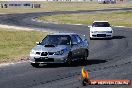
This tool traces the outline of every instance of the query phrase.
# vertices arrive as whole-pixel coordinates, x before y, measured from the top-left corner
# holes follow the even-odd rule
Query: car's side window
[[[78,43],[81,43],[82,39],[77,35],[75,35],[76,38]]]
[[[76,41],[78,41],[76,37],[74,36],[76,35],[72,35],[71,37],[72,41],[72,43],[79,43]]]
[[[82,39],[77,35],[72,35],[72,41],[73,43],[77,43],[77,44],[81,43]]]

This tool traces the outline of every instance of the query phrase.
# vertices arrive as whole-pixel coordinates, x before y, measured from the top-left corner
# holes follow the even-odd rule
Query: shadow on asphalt
[[[124,36],[114,36],[111,38],[95,38],[91,40],[107,40],[118,39],[122,39],[127,37]]]
[[[122,39],[127,37],[124,36],[113,36],[112,40],[113,39]]]
[[[105,60],[100,60],[94,59],[94,60],[80,61],[76,61],[69,65],[65,64],[47,64],[43,65],[42,63],[39,67],[36,68],[52,68],[65,67],[73,67],[84,66],[98,64],[108,62]]]

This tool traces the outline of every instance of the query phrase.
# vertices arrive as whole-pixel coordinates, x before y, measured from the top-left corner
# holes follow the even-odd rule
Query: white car
[[[113,36],[113,30],[110,25],[108,21],[94,21],[92,25],[91,27],[90,25],[90,40],[94,38],[112,38]]]

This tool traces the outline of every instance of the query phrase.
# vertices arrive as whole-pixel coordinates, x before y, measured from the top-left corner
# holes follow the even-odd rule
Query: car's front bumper
[[[46,56],[42,56],[30,55],[30,62],[33,63],[65,63],[67,59],[67,56],[69,55],[54,55]]]
[[[90,33],[90,38],[112,38],[113,37],[113,33]]]

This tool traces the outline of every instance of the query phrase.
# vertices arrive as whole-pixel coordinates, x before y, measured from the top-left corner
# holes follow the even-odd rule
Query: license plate
[[[46,59],[47,61],[48,57],[42,57],[39,59]]]
[[[97,37],[106,37],[106,34],[97,34]]]
[[[46,61],[48,58],[49,57],[45,57]]]

